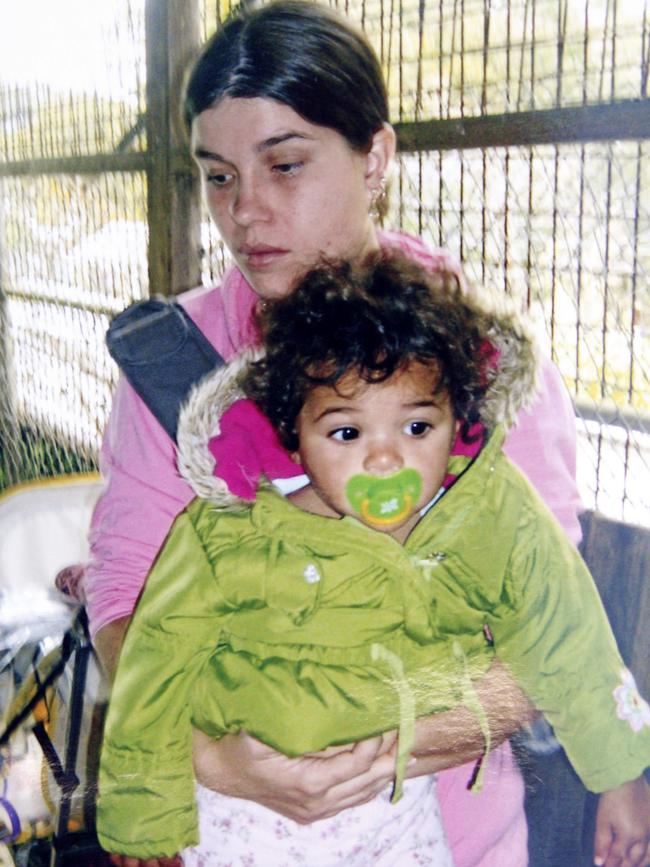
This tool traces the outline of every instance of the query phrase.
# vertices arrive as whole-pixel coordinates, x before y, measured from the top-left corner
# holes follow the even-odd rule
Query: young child
[[[489,731],[473,685],[498,657],[549,719],[585,784],[595,791],[609,790],[607,805],[614,833],[631,798],[650,810],[649,787],[639,776],[650,760],[650,713],[620,657],[591,578],[580,558],[533,489],[501,452],[505,426],[535,391],[535,346],[518,317],[485,309],[453,288],[452,279],[432,278],[400,259],[374,258],[362,267],[324,267],[309,274],[291,295],[266,306],[261,325],[265,355],[256,362],[243,358],[200,385],[179,428],[180,466],[201,495],[178,517],[149,577],[122,651],[108,716],[101,764],[98,830],[103,848],[125,855],[113,863],[171,864],[181,848],[185,865],[257,864],[370,865],[450,864],[430,777],[403,781],[416,717],[464,703],[481,719],[489,752]],[[216,738],[242,729],[291,756],[398,730],[394,791],[328,820],[301,827],[260,806],[197,788],[200,828],[198,832],[191,750],[191,725]],[[285,498],[263,481],[252,505],[235,496],[219,476],[223,443],[216,435],[224,412],[244,395],[253,399],[308,476],[309,484]],[[646,847],[646,825],[638,832]]]

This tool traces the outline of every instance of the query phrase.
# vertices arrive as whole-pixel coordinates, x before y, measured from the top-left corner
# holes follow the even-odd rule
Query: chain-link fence
[[[580,434],[579,478],[586,504],[631,521],[650,524],[650,302],[646,279],[650,260],[648,197],[650,102],[647,98],[649,30],[645,3],[597,0],[341,0],[335,5],[366,30],[381,58],[389,84],[392,115],[398,126],[401,151],[392,182],[389,224],[413,232],[461,257],[471,278],[509,293],[538,310],[550,348],[577,405]],[[155,265],[174,247],[158,249],[164,232],[153,193],[161,184],[160,162],[177,160],[169,181],[179,177],[179,143],[170,135],[171,156],[155,145],[151,126],[161,94],[176,82],[173,68],[164,82],[151,46],[163,25],[173,55],[177,32],[188,30],[188,16],[195,14],[196,40],[209,36],[230,6],[209,1],[199,9],[186,0],[120,0],[100,15],[73,0],[61,1],[55,14],[73,10],[54,43],[64,67],[80,42],[95,49],[74,77],[3,74],[0,101],[3,120],[0,144],[0,430],[2,449],[0,485],[94,464],[116,374],[103,348],[102,334],[112,314],[153,287],[167,291],[190,284],[189,270],[172,285],[160,285]],[[195,255],[204,282],[217,282],[227,258],[205,214],[199,217]],[[33,31],[12,34],[17,53],[33,42]]]

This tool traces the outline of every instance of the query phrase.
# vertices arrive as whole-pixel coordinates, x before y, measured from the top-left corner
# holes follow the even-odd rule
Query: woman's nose
[[[364,469],[368,474],[378,476],[388,476],[398,471],[403,467],[404,463],[401,453],[394,443],[387,441],[372,444],[369,448],[364,460]]]
[[[269,209],[264,192],[260,184],[253,181],[244,181],[240,180],[237,186],[229,208],[230,215],[234,222],[243,227],[248,226],[260,220],[268,219]]]

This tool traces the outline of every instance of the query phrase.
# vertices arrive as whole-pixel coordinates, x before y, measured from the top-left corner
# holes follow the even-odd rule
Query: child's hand
[[[109,859],[113,867],[183,867],[183,861],[180,855],[165,857],[145,859],[140,859],[129,856],[116,854],[112,854]]]
[[[604,867],[645,867],[650,864],[650,787],[643,777],[640,777],[604,793],[600,797],[597,813],[594,849],[594,864]]]

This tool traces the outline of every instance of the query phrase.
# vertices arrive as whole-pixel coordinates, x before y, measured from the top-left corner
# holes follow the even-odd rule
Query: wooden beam
[[[27,176],[34,176],[50,174],[96,174],[108,172],[119,172],[146,171],[148,164],[148,157],[147,152],[136,152],[102,154],[51,158],[44,158],[4,163],[0,163],[0,177]]]
[[[409,152],[477,148],[527,146],[560,143],[650,139],[650,99],[598,105],[450,119],[412,122],[396,124],[399,152]],[[0,177],[47,174],[89,174],[107,172],[147,171],[150,161],[148,153],[143,151],[41,159],[4,163],[0,163]],[[176,133],[169,158],[168,170],[174,175],[194,175],[186,143],[178,140],[180,136]]]
[[[146,121],[148,160],[147,185],[149,236],[149,289],[151,294],[173,294],[196,285],[200,282],[199,206],[198,183],[195,173],[174,159],[174,153],[184,145],[177,117],[182,71],[200,43],[200,18],[197,0],[146,0],[145,14],[147,80],[147,110]]]
[[[149,168],[149,155],[146,151],[123,153],[113,152],[82,156],[58,157],[0,163],[0,177],[37,176],[63,174],[75,175],[88,174],[93,175],[112,172],[121,173],[142,171],[147,172]],[[183,175],[193,175],[196,170],[188,149],[185,145],[171,153],[171,173]]]
[[[551,144],[650,139],[650,99],[603,104],[460,118],[414,122],[397,124],[398,150],[403,153],[422,151],[456,150],[476,148],[518,147]]]
[[[592,421],[604,426],[617,426],[629,431],[637,432],[645,435],[650,434],[650,415],[643,413],[639,410],[628,410],[606,402],[598,403],[574,400],[575,413],[580,420]]]

